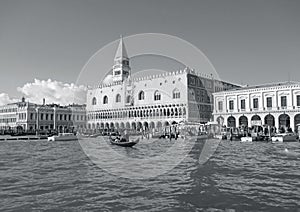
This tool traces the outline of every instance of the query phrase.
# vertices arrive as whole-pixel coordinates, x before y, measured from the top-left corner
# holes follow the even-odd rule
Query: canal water
[[[157,176],[152,175],[156,172],[155,167],[161,165],[152,163],[152,168],[146,161],[158,155],[167,154],[174,162],[184,154],[177,148],[167,151],[175,145],[174,141],[162,140],[143,140],[134,148],[110,147],[120,156],[116,156],[109,151],[105,151],[109,144],[101,139],[97,138],[80,141],[57,142],[37,141],[14,141],[0,142],[0,211],[39,211],[43,210],[56,211],[299,211],[300,207],[300,143],[273,144],[269,143],[246,143],[221,141],[208,161],[199,163],[199,158],[205,144],[205,140],[198,140],[192,143],[192,147],[179,163],[175,163]],[[98,153],[100,164],[84,149],[91,144],[98,144],[94,149],[101,149]],[[118,164],[135,166],[131,175],[121,168]],[[132,158],[138,159],[134,164],[130,162]],[[148,168],[150,172],[143,172]],[[130,171],[130,166],[125,169]]]

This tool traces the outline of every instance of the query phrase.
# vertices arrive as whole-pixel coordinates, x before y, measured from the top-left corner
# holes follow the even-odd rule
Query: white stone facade
[[[23,98],[21,102],[14,103],[6,105],[0,106],[0,131],[10,130],[14,131],[18,130],[31,131],[39,130],[40,131],[56,130],[61,132],[68,130],[80,130],[86,128],[86,110],[85,105],[76,105],[62,106],[53,104],[51,105],[40,105],[28,102]]]
[[[211,119],[212,107],[212,93],[217,90],[229,89],[236,86],[231,84],[215,80],[208,76],[203,76],[196,73],[188,68],[174,72],[168,72],[163,74],[131,79],[130,72],[129,59],[122,39],[121,38],[114,62],[112,73],[99,85],[87,91],[87,129],[117,128],[138,129],[151,129],[169,125],[174,123],[185,122],[203,123],[207,122]]]
[[[213,114],[214,120],[219,122],[219,123],[228,127],[238,127],[242,125],[252,126],[253,125],[266,125],[275,126],[277,129],[282,127],[289,128],[295,131],[298,131],[298,126],[300,123],[300,82],[285,82],[283,83],[278,83],[262,85],[258,86],[246,87],[229,91],[218,92],[213,94],[214,102],[214,107]]]

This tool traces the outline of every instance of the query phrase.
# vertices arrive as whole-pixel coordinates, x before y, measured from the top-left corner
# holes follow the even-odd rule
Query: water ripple
[[[238,211],[296,211],[300,206],[300,162],[300,143],[278,144],[274,145],[267,143],[243,143],[222,141],[212,158],[206,164],[199,164],[198,160],[203,146],[203,141],[197,141],[192,149],[182,162],[173,169],[157,177],[141,180],[122,178],[112,175],[96,166],[83,152],[78,142],[56,142],[36,141],[20,142],[0,142],[0,174],[1,178],[0,211],[38,211],[42,210],[61,211],[162,211],[225,211],[231,209]],[[113,147],[119,154],[133,158],[153,157],[160,154],[173,144],[162,140],[137,145],[136,148],[128,149]],[[146,164],[136,164],[136,171],[142,171]],[[92,139],[85,142],[97,142],[97,139]],[[117,160],[109,164],[119,164]],[[283,149],[289,149],[288,155]],[[173,152],[175,157],[177,152]]]

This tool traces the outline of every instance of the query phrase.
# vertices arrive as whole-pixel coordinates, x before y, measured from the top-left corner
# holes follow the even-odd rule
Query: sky
[[[171,35],[185,40],[201,50],[213,65],[221,79],[239,84],[247,84],[251,85],[288,80],[300,81],[300,1],[294,0],[211,0],[207,1],[195,0],[105,0],[0,0],[0,104],[11,102],[24,96],[35,101],[42,101],[43,96],[48,97],[49,101],[66,104],[72,101],[69,97],[72,92],[82,93],[85,88],[75,84],[82,69],[92,55],[108,44],[117,40],[121,34],[125,37],[143,33],[161,33]],[[136,57],[136,64],[143,62]],[[126,46],[130,57],[130,46]],[[147,68],[153,68],[148,63]]]

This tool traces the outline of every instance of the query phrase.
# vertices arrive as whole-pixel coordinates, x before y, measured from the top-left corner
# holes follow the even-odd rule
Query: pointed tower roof
[[[125,45],[123,41],[123,38],[121,34],[120,39],[120,40],[118,48],[115,55],[115,60],[122,59],[120,58],[124,58],[128,59],[128,57]]]

